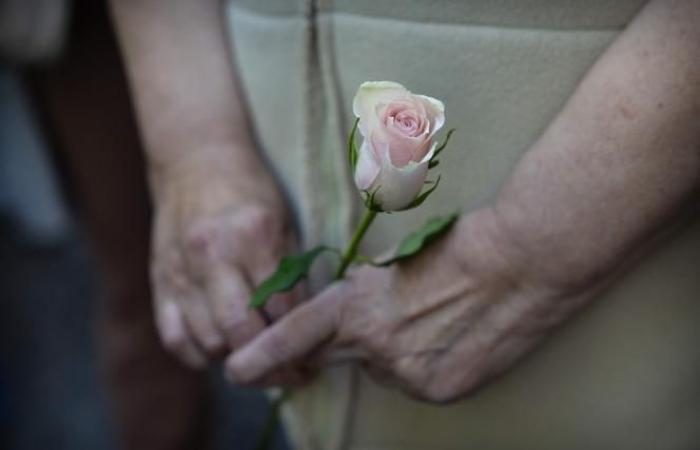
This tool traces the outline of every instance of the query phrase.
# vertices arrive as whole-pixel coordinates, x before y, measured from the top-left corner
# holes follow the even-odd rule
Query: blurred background
[[[228,387],[216,369],[207,374],[189,372],[172,360],[159,346],[151,318],[147,268],[148,234],[150,210],[141,151],[124,74],[104,2],[92,0],[0,0],[0,450],[163,449],[253,449],[268,408],[262,393]],[[275,446],[286,449],[281,431]]]

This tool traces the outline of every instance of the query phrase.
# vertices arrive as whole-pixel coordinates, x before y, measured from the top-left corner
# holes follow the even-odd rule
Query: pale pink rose
[[[355,171],[355,182],[359,190],[371,193],[377,192],[373,200],[385,211],[395,211],[406,207],[419,195],[427,176],[429,162],[436,148],[435,134],[443,126],[445,119],[443,102],[427,96],[413,94],[400,84],[388,81],[365,82],[360,85],[353,102],[353,112],[359,119],[359,129],[364,139],[359,151],[357,165]]]

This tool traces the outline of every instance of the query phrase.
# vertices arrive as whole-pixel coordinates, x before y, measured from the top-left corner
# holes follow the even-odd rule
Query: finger
[[[182,310],[186,326],[193,336],[196,343],[210,358],[221,356],[225,349],[225,340],[221,332],[216,325],[203,294],[198,289],[194,289],[179,298],[179,304]]]
[[[251,340],[264,326],[263,318],[248,306],[251,294],[251,290],[247,281],[241,271],[223,266],[219,266],[210,273],[206,283],[208,298],[216,325],[226,339],[230,350],[234,350]]]
[[[156,323],[160,338],[165,348],[171,352],[187,365],[196,369],[203,368],[206,363],[206,357],[197,346],[188,332],[178,305],[173,301],[160,301],[156,306]]]
[[[253,382],[275,371],[283,369],[291,363],[309,353],[328,340],[333,336],[339,323],[339,306],[342,299],[339,295],[338,289],[331,288],[310,302],[298,307],[272,326],[262,332],[251,342],[228,358],[226,365],[227,376],[232,382],[244,384]]]

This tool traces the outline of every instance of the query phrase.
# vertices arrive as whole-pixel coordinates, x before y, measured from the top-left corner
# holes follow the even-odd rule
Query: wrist
[[[539,242],[541,237],[509,220],[509,215],[494,207],[487,207],[471,213],[460,220],[457,225],[458,242],[456,246],[469,272],[487,281],[495,281],[538,291],[547,292],[557,296],[568,296],[595,290],[605,279],[603,270],[597,268],[593,263],[585,261],[574,261],[574,256],[556,250],[553,242],[546,246]]]
[[[606,252],[581,251],[582,243],[574,230],[561,230],[562,226],[558,225],[556,218],[545,220],[535,217],[525,209],[513,204],[503,202],[487,208],[485,214],[488,218],[490,237],[502,258],[507,259],[511,271],[519,274],[519,278],[531,285],[567,296],[582,294],[593,291],[606,282],[614,268],[610,264],[611,258]]]
[[[494,210],[490,208],[482,208],[462,217],[456,224],[455,243],[451,246],[457,253],[457,257],[463,267],[463,271],[483,281],[518,280],[518,285],[525,274],[522,262],[523,258],[511,238],[506,232]]]
[[[229,197],[237,197],[276,202],[280,196],[273,176],[252,149],[228,145],[204,146],[194,149],[170,151],[167,155],[163,152],[155,155],[149,153],[148,164],[148,174],[152,192],[156,203],[164,197],[170,197],[187,193],[191,196],[212,196],[216,192],[224,192]]]
[[[574,277],[568,278],[565,274],[552,271],[548,264],[541,264],[542,254],[531,253],[521,245],[520,236],[514,236],[511,229],[503,222],[497,211],[490,207],[478,210],[462,218],[456,225],[456,242],[449,246],[457,252],[457,259],[462,278],[468,279],[472,290],[492,299],[499,304],[499,308],[506,316],[517,315],[528,318],[528,330],[540,333],[562,322],[574,312],[590,301],[604,284],[601,280],[580,282]]]

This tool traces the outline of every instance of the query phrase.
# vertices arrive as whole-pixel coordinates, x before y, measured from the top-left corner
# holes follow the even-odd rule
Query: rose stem
[[[335,275],[334,279],[339,279],[343,277],[348,267],[353,261],[357,254],[358,247],[362,239],[375,218],[377,214],[377,212],[368,208],[359,226],[356,230],[348,246],[343,254],[340,265]]]
[[[349,244],[345,250],[341,259],[341,263],[334,277],[335,280],[341,279],[344,275],[346,270],[353,261],[357,255],[358,247],[371,224],[377,215],[377,212],[368,208],[360,224],[356,230]],[[262,436],[257,446],[257,450],[265,450],[269,448],[273,438],[279,422],[279,411],[283,403],[290,397],[291,393],[289,389],[284,389],[279,397],[273,401],[271,408],[265,423]]]
[[[270,412],[269,412],[264,425],[262,435],[256,447],[257,450],[266,450],[270,447],[279,423],[279,414],[281,406],[290,398],[292,392],[288,389],[283,389],[279,397],[278,397],[272,402]]]

